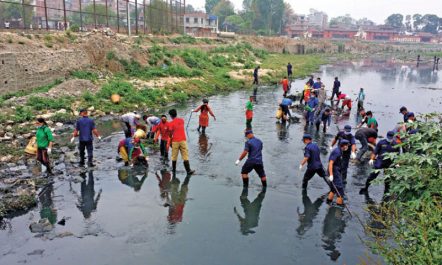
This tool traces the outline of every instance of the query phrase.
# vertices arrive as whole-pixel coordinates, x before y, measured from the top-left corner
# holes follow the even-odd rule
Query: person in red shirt
[[[282,84],[283,90],[283,96],[286,97],[289,87],[289,82],[287,78],[288,77],[284,77],[284,78],[280,83]]]
[[[173,174],[176,174],[176,167],[177,163],[178,153],[181,153],[181,156],[184,161],[184,166],[188,175],[192,175],[196,171],[191,170],[189,160],[188,152],[188,148],[186,140],[185,125],[183,118],[177,118],[177,111],[174,109],[170,109],[169,114],[173,120],[169,122],[169,126],[172,148],[172,166]]]
[[[170,133],[169,126],[166,115],[162,115],[161,118],[161,122],[157,125],[154,127],[153,131],[155,134],[154,142],[156,143],[161,136],[160,145],[160,153],[162,158],[166,160],[168,160],[168,152],[170,145]]]
[[[346,105],[348,109],[350,111],[351,111],[352,105],[352,101],[350,97],[349,96],[345,96],[343,101],[342,104],[342,109],[343,111]],[[339,97],[338,98],[339,100]]]
[[[216,118],[212,110],[208,104],[208,99],[203,99],[203,104],[194,110],[193,111],[193,112],[197,112],[201,111],[201,113],[199,117],[199,124],[198,131],[199,133],[202,127],[202,132],[204,135],[206,127],[208,127],[209,123],[209,114],[213,117],[216,122]]]

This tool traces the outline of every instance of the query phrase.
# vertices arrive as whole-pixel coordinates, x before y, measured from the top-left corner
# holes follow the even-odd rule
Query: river
[[[182,165],[179,161],[177,177],[167,184],[171,173],[161,164],[158,151],[152,151],[148,173],[130,171],[115,162],[116,147],[123,134],[113,135],[97,145],[96,158],[99,162],[95,170],[84,173],[60,165],[56,166],[67,173],[62,177],[57,177],[39,201],[39,206],[25,214],[13,218],[0,232],[0,264],[139,264],[173,265],[178,264],[254,264],[356,264],[364,260],[383,260],[372,254],[363,241],[369,239],[357,217],[365,223],[371,218],[365,210],[368,202],[375,203],[382,199],[383,185],[375,185],[370,188],[370,198],[357,194],[370,170],[366,163],[358,166],[350,164],[348,183],[346,187],[348,207],[353,214],[353,219],[346,210],[325,204],[324,198],[328,190],[322,179],[316,176],[310,182],[307,194],[302,194],[300,187],[304,171],[297,169],[303,155],[302,135],[305,130],[312,133],[322,150],[322,162],[326,165],[329,144],[337,130],[333,124],[328,134],[318,133],[312,128],[305,128],[303,122],[286,127],[275,123],[276,102],[282,97],[282,89],[273,87],[259,87],[253,127],[255,135],[264,142],[264,160],[269,186],[265,193],[261,192],[260,180],[253,172],[248,193],[243,193],[239,167],[234,164],[244,146],[244,105],[252,91],[242,91],[210,98],[210,104],[217,117],[216,123],[212,120],[205,136],[196,131],[198,119],[196,115],[191,118],[188,134],[191,165],[198,173],[187,179]],[[430,66],[399,65],[385,59],[366,59],[361,61],[349,62],[323,66],[315,76],[320,76],[330,90],[334,76],[340,76],[343,92],[355,97],[361,86],[366,90],[366,110],[372,110],[380,125],[380,135],[384,134],[403,118],[398,109],[403,105],[417,114],[440,110],[442,82]],[[42,236],[31,233],[28,226],[33,221],[49,214],[53,222],[65,219],[66,225],[55,225],[54,231]],[[356,113],[354,108],[348,119],[340,120],[337,125],[355,124]],[[118,127],[116,123],[106,122],[101,129],[108,134]],[[187,120],[194,103],[179,109],[179,113]],[[295,80],[292,90],[300,90],[306,80]],[[82,184],[70,180],[80,176],[86,180]]]

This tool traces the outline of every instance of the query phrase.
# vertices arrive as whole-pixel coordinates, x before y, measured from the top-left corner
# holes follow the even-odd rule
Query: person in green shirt
[[[366,114],[367,118],[368,116],[367,124],[368,128],[375,129],[377,132],[378,130],[378,124],[377,120],[373,117],[373,113],[370,111],[369,110]]]
[[[252,125],[251,125],[253,117],[253,105],[254,97],[252,96],[250,96],[249,100],[246,104],[245,110],[246,120],[246,129],[252,129]]]
[[[49,156],[51,154],[53,142],[53,136],[51,131],[46,122],[43,118],[38,118],[36,122],[37,129],[36,133],[37,153],[37,159],[40,163],[46,167],[48,175],[52,175],[52,170],[50,165]]]

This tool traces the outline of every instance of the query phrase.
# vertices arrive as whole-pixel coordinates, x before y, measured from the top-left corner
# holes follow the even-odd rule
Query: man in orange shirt
[[[191,170],[189,160],[188,152],[188,148],[186,140],[187,140],[185,130],[185,121],[181,118],[177,118],[177,111],[174,109],[170,109],[169,114],[173,120],[169,122],[169,127],[172,146],[172,166],[173,174],[176,174],[176,167],[177,163],[178,153],[181,153],[181,156],[184,161],[184,166],[188,175],[192,175],[196,171]]]
[[[169,126],[168,124],[166,115],[162,115],[161,117],[161,121],[158,125],[154,127],[153,131],[155,134],[154,142],[156,143],[158,140],[160,136],[161,138],[160,145],[160,149],[161,157],[166,160],[168,160],[168,152],[170,144],[170,133]]]
[[[284,94],[283,92],[283,95],[285,98],[286,96],[288,91],[289,83],[287,77],[283,77],[285,78],[280,82],[282,85]]]

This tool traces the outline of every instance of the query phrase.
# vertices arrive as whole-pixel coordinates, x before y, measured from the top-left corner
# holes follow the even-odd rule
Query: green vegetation
[[[86,71],[80,70],[75,71],[71,72],[71,76],[72,76],[79,79],[84,79],[92,81],[97,81],[98,79],[98,74],[93,72]]]
[[[52,88],[62,83],[62,80],[56,79],[55,81],[45,86],[38,87],[28,91],[24,91],[24,90],[16,92],[5,94],[0,96],[0,106],[3,106],[4,102],[5,101],[11,98],[16,97],[21,97],[37,93],[43,93],[47,92]]]
[[[372,248],[382,255],[388,263],[395,264],[442,264],[442,258],[442,203],[441,191],[442,183],[441,165],[442,157],[442,114],[430,114],[420,118],[424,121],[413,124],[414,128],[418,128],[419,132],[413,135],[401,135],[407,139],[401,146],[408,151],[401,154],[393,154],[389,155],[399,167],[391,168],[385,171],[385,178],[391,181],[390,197],[396,198],[376,209],[371,209],[372,218],[376,226],[370,225],[366,228],[373,233]]]

